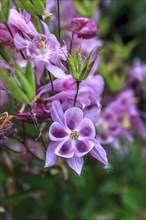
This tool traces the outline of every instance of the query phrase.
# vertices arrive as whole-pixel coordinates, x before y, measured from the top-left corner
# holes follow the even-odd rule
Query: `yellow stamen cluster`
[[[77,131],[72,131],[70,135],[71,139],[76,140],[78,140],[79,136]]]

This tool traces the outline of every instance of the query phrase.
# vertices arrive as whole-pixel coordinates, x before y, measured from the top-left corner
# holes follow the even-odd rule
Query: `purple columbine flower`
[[[71,25],[69,29],[72,33],[76,35],[80,38],[83,38],[88,39],[96,36],[96,35],[98,31],[98,29],[96,23],[91,19],[84,17],[77,17],[72,19]]]
[[[4,46],[14,46],[13,40],[6,26],[2,23],[0,23],[0,44]]]
[[[81,109],[74,107],[70,108],[64,112],[63,112],[61,104],[57,101],[52,102],[52,108],[51,113],[53,121],[54,121],[50,128],[49,133],[49,137],[51,142],[47,150],[45,167],[49,167],[53,165],[57,162],[57,157],[61,157],[66,158],[68,164],[79,176],[83,166],[83,156],[89,153],[94,157],[101,162],[106,165],[108,164],[106,153],[98,141],[95,137],[96,134],[94,125],[90,118],[85,117],[83,112]]]
[[[110,111],[107,107],[107,111],[106,109],[101,115],[98,121],[97,122],[95,127],[96,127],[97,134],[99,141],[103,144],[108,144],[113,142],[115,138],[118,134],[120,130],[120,122],[119,124],[118,119],[114,113],[115,112]]]
[[[61,64],[61,60],[66,60],[67,54],[66,46],[61,46],[54,35],[49,32],[47,25],[43,22],[42,23],[42,27],[44,31],[44,34],[38,34],[32,39],[34,40],[29,39],[25,39],[18,34],[15,35],[14,40],[15,45],[18,50],[22,50],[26,53],[27,57],[31,59],[36,68],[36,80],[38,85],[40,85],[40,79],[45,67],[52,74],[57,78],[63,78],[67,79],[69,77],[63,72],[65,71],[65,67]]]

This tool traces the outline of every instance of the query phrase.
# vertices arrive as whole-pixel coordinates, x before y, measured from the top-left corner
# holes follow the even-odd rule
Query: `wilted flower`
[[[25,10],[23,14],[18,12],[14,9],[11,9],[9,14],[8,23],[9,27],[10,25],[11,30],[14,35],[21,32],[24,35],[22,36],[32,35],[30,36],[34,36],[38,33],[37,32],[33,24],[30,20],[31,19],[31,15],[27,12]]]
[[[9,116],[7,112],[5,112],[1,114],[0,117],[0,144],[4,144],[6,143],[8,139],[5,135],[7,131],[8,131],[12,128],[13,124],[10,120],[9,117]]]
[[[68,165],[80,175],[83,165],[83,156],[89,153],[98,160],[104,164],[108,164],[106,153],[98,141],[95,137],[96,134],[94,125],[90,119],[85,117],[83,112],[81,109],[74,107],[70,108],[64,112],[63,111],[60,103],[56,101],[52,104],[52,114],[53,123],[50,128],[49,133],[49,137],[51,141],[47,151],[46,157],[46,161],[45,168],[54,165],[57,161],[57,157],[59,156],[67,159]]]
[[[95,37],[98,31],[98,29],[95,22],[91,19],[83,17],[77,17],[72,19],[71,25],[69,29],[72,33],[77,35],[80,38],[90,38]]]

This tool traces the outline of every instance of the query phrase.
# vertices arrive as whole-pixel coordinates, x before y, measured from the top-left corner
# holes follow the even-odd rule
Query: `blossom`
[[[33,24],[30,20],[31,19],[31,15],[27,12],[25,10],[23,14],[18,12],[14,9],[11,9],[9,14],[8,23],[9,27],[10,25],[11,30],[14,35],[17,33],[21,32],[23,35],[24,36],[31,35],[29,36],[34,36],[38,33],[37,32]]]
[[[113,142],[117,136],[120,130],[120,124],[117,117],[116,116],[111,110],[107,107],[104,112],[102,112],[100,117],[98,121],[96,123],[95,128],[96,126],[97,136],[99,140],[102,144],[108,144]]]
[[[98,31],[98,29],[95,22],[91,19],[84,17],[77,17],[72,19],[71,25],[69,29],[72,33],[77,35],[80,38],[88,38],[86,39],[90,38],[95,37]]]
[[[55,36],[56,35],[51,34],[48,29],[46,25],[42,22],[42,26],[45,34],[38,34],[32,39],[34,40],[29,39],[25,39],[18,34],[15,35],[14,40],[15,45],[17,49],[24,51],[26,53],[27,57],[31,59],[36,68],[36,80],[38,85],[40,85],[40,80],[45,67],[51,74],[52,74],[57,78],[68,78],[68,77],[64,72],[65,69],[60,60],[66,60],[67,51],[66,50],[66,46],[61,47]]]
[[[132,134],[135,130],[139,130],[138,131],[143,138],[146,138],[145,127],[140,117],[140,112],[139,112],[135,103],[135,99],[134,94],[132,90],[125,90],[117,96],[116,100],[110,103],[108,107],[116,116],[120,124],[121,129],[120,130],[120,135],[131,141],[133,140]]]
[[[146,83],[146,65],[139,59],[135,59],[133,62],[133,64],[131,68],[130,69],[129,73],[131,78],[134,80],[134,79],[140,81],[138,82],[142,82],[145,81]]]
[[[94,125],[90,118],[85,117],[83,112],[81,109],[74,107],[70,108],[63,112],[61,104],[57,101],[53,101],[52,106],[51,115],[54,122],[51,126],[49,132],[49,137],[51,142],[47,150],[45,167],[49,167],[53,165],[57,162],[57,156],[61,157],[66,158],[68,165],[80,175],[83,165],[83,156],[89,153],[94,157],[101,162],[106,165],[108,163],[106,153],[98,141],[95,137],[96,134]]]

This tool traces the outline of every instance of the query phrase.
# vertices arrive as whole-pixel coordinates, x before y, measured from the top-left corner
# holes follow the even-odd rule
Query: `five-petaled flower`
[[[51,142],[47,150],[45,168],[54,165],[57,161],[57,156],[62,157],[67,159],[68,165],[80,175],[83,165],[83,156],[90,152],[91,155],[104,164],[108,164],[106,153],[100,144],[97,139],[95,139],[96,134],[94,125],[90,118],[85,117],[83,112],[81,109],[74,107],[70,108],[63,112],[61,104],[57,101],[53,101],[52,106],[51,115],[54,122],[51,126],[49,132],[49,137]]]

